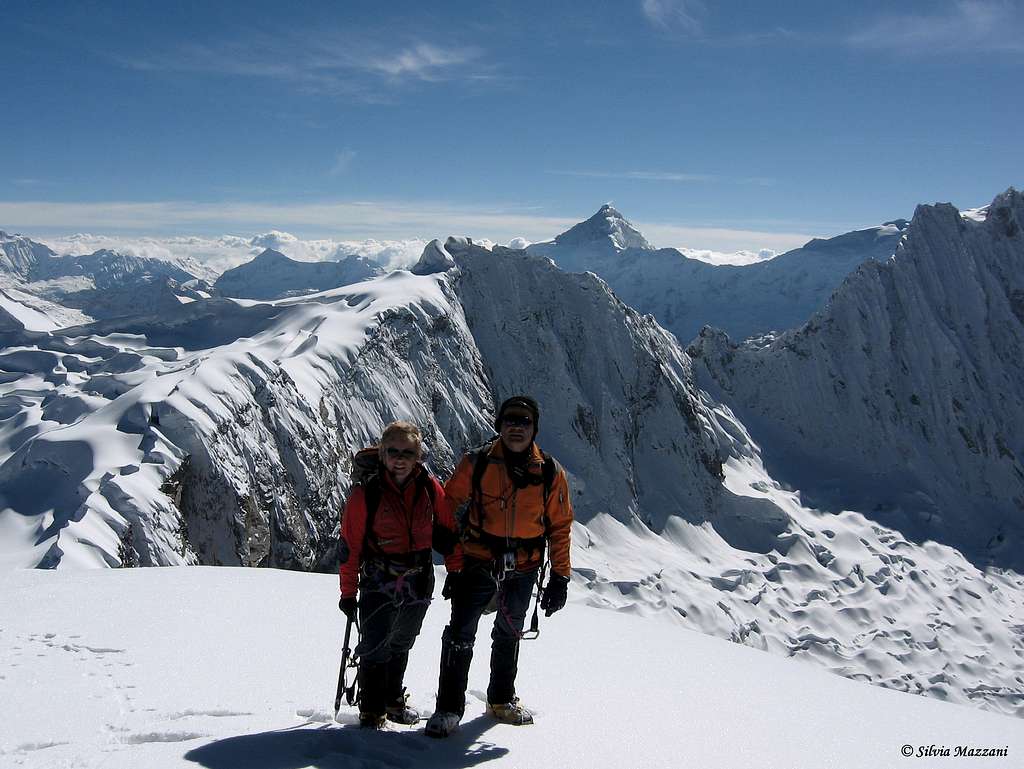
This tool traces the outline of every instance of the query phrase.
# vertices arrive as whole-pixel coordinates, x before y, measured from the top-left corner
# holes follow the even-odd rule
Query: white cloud
[[[702,249],[681,248],[680,251],[686,256],[690,258],[716,265],[729,265],[742,266],[770,260],[776,256],[777,252],[771,249],[761,249],[757,252],[745,251],[726,253]]]
[[[644,14],[650,22],[664,30],[694,36],[700,35],[704,29],[700,18],[706,11],[704,4],[698,0],[642,0],[641,7]]]
[[[710,175],[660,171],[633,171],[613,172],[590,170],[578,170],[572,171],[560,170],[546,172],[555,175],[595,178],[624,179],[646,181],[697,182],[715,181],[717,177]]]
[[[648,241],[657,247],[672,247],[697,258],[718,263],[748,263],[752,261],[762,261],[761,252],[781,253],[801,246],[813,238],[815,234],[794,232],[777,232],[717,227],[683,226],[673,224],[633,221],[634,225],[642,232]]]
[[[881,17],[847,37],[847,43],[855,47],[890,50],[908,53],[946,53],[958,51],[1017,52],[1024,51],[1024,15],[1019,4],[1005,0],[956,0],[929,14],[894,14]]]

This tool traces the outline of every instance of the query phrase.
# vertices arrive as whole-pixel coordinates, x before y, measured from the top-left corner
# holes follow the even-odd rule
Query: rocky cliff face
[[[996,198],[981,221],[964,217],[951,205],[919,206],[898,250],[888,262],[867,262],[845,281],[824,311],[798,330],[738,345],[708,328],[689,350],[698,363],[699,380],[732,406],[765,449],[770,472],[805,491],[805,497],[830,508],[864,509],[916,539],[931,538],[955,544],[979,562],[1023,567],[1024,539],[1024,355],[1024,196],[1012,189]]]
[[[689,361],[672,338],[649,317],[643,317],[617,299],[603,282],[591,274],[572,274],[561,271],[548,260],[498,246],[492,251],[450,238],[444,247],[458,265],[453,280],[470,328],[498,400],[516,393],[532,393],[543,406],[539,442],[573,473],[575,502],[583,521],[602,511],[624,519],[636,514],[659,530],[671,514],[705,520],[716,504],[720,467],[711,413],[693,384]]]

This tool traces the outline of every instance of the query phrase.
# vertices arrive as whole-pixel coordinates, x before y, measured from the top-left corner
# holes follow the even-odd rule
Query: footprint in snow
[[[164,743],[183,742],[206,737],[209,735],[192,732],[150,732],[148,733],[138,733],[126,736],[123,740],[124,743],[136,745],[154,743]]]
[[[16,747],[13,752],[33,752],[59,746],[71,744],[67,742],[51,741],[53,742],[25,743],[21,744]]]
[[[167,715],[167,720],[178,720],[190,717],[198,717],[202,716],[215,717],[228,717],[247,716],[254,715],[250,712],[234,711],[221,709],[205,710],[194,710],[191,709]]]
[[[334,716],[326,711],[311,708],[309,709],[300,709],[295,711],[295,715],[313,722],[320,723],[330,723],[335,720]]]

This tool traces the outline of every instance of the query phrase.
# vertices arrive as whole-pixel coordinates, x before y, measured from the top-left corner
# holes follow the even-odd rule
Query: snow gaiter
[[[515,681],[517,672],[520,641],[515,638],[502,637],[493,639],[492,644],[490,667],[490,679],[487,691],[487,698],[489,703],[510,703],[515,697]]]
[[[436,706],[437,711],[457,713],[461,718],[465,709],[465,694],[468,684],[469,670],[473,655],[473,642],[463,643],[454,642],[449,639],[449,626],[443,633],[440,673]]]
[[[359,691],[359,710],[361,714],[381,716],[385,715],[386,702],[385,698],[386,674],[386,663],[369,663],[361,662],[358,669]]]
[[[408,652],[394,652],[390,660],[386,663],[385,682],[385,694],[386,702],[390,705],[403,699],[404,693],[403,681],[408,661]]]

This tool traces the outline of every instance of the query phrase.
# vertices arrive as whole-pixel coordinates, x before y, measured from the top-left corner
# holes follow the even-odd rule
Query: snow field
[[[1006,749],[1007,758],[943,758],[936,766],[1015,766],[1024,752],[1024,727],[1020,720],[852,682],[816,669],[682,629],[670,622],[591,608],[575,584],[565,611],[541,622],[541,639],[522,644],[519,693],[537,715],[536,726],[519,728],[496,724],[483,715],[482,691],[486,688],[489,620],[481,623],[464,728],[448,741],[431,741],[419,729],[391,725],[385,733],[366,733],[350,725],[355,715],[343,705],[342,726],[331,714],[344,622],[336,607],[337,577],[270,570],[185,567],[159,569],[68,571],[15,571],[0,573],[0,681],[1,765],[16,767],[191,767],[269,769],[312,767],[453,767],[485,764],[495,767],[733,767],[749,765],[814,769],[927,765],[900,755],[901,746],[968,746]],[[414,705],[429,713],[436,684],[440,637],[448,606],[438,596],[411,657],[407,682]]]

